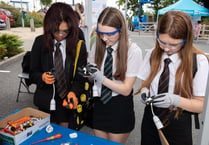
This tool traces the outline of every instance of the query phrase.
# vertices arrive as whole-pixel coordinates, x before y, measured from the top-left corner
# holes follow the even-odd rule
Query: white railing
[[[151,32],[155,31],[156,27],[156,22],[139,22],[139,30],[142,31],[147,32]]]
[[[139,22],[139,34],[141,30],[142,31],[145,32],[150,32],[154,33],[156,30],[156,26],[157,26],[156,22]],[[200,34],[199,40],[200,39],[207,39],[205,40],[209,39],[209,25],[203,24],[202,27]]]
[[[207,38],[208,40],[209,34],[209,25],[203,24],[202,27],[200,34],[200,39],[202,37],[203,38]]]

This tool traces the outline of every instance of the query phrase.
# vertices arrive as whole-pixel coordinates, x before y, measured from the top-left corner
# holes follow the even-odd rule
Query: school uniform
[[[104,105],[100,99],[102,84],[95,82],[94,86],[93,87],[94,105],[93,118],[93,128],[96,129],[108,132],[115,133],[127,133],[133,130],[135,125],[135,116],[133,98],[133,90],[128,96],[124,96],[116,92],[112,91],[112,99],[105,104]],[[129,49],[128,51],[127,66],[126,77],[133,77],[137,76],[137,73],[139,73],[139,67],[142,61],[142,52],[140,48],[134,43],[130,43]],[[117,49],[118,43],[116,43],[116,44],[112,46],[113,52],[112,51],[113,61],[113,73],[111,74],[114,74],[116,70],[116,65]],[[95,53],[95,46],[94,44],[90,53],[89,60],[90,63],[94,63]],[[107,55],[107,52],[105,52],[102,65],[101,68],[101,72],[103,72],[104,66],[104,62]],[[115,81],[119,83],[122,82],[113,78],[113,81]]]
[[[37,85],[37,87],[34,94],[34,105],[35,105],[41,110],[51,114],[51,122],[69,122],[69,120],[73,118],[73,111],[62,106],[63,100],[58,94],[57,91],[56,85],[55,86],[55,90],[53,89],[53,85],[51,84],[46,84],[42,79],[42,73],[52,71],[52,68],[54,68],[54,57],[56,49],[55,45],[54,47],[54,51],[49,51],[49,50],[45,48],[44,43],[43,35],[41,35],[37,37],[36,38],[33,45],[31,53],[31,61],[30,66],[31,64],[30,75],[30,80]],[[60,48],[62,55],[64,62],[63,60],[63,65],[65,72],[65,77],[67,84],[67,92],[71,92],[69,91],[75,92],[76,96],[80,96],[83,90],[84,78],[76,73],[75,77],[73,77],[74,63],[74,58],[71,57],[66,48],[71,47],[66,45],[66,40],[63,40],[59,43],[61,43]],[[87,62],[86,49],[84,42],[81,47],[80,53],[78,61],[77,67],[85,66]],[[50,107],[50,102],[53,96],[53,91],[55,91],[55,96],[54,98],[56,102],[56,110],[51,112]],[[54,44],[56,44],[57,40],[54,40]],[[56,84],[56,80],[55,83]]]
[[[182,115],[179,116],[178,120],[174,118],[174,113],[172,113],[169,119],[169,125],[161,130],[163,131],[163,132],[168,141],[171,145],[178,145],[183,144],[192,145],[192,131],[191,112],[185,111],[183,111]],[[141,145],[161,145],[161,143],[159,137],[158,132],[153,121],[153,116],[151,112],[150,106],[146,106],[144,110],[144,113],[141,128],[141,137],[142,135]],[[169,84],[168,93],[172,93],[174,92],[175,82],[175,78],[176,72],[181,62],[181,61],[177,53],[170,56],[168,56],[165,52],[162,57],[161,64],[161,68],[152,81],[149,90],[150,90],[150,94],[151,96],[159,94],[158,93],[158,85],[159,79],[164,67],[164,59],[169,58],[171,59],[171,63],[169,65],[170,74],[169,77]],[[206,88],[207,84],[208,70],[208,62],[207,58],[203,55],[201,54],[197,54],[197,71],[193,79],[193,96],[205,96]],[[138,76],[140,79],[145,80],[147,79],[150,73],[150,58],[152,51],[151,49],[146,55],[144,59],[144,61],[140,68],[142,68]],[[157,107],[154,107],[154,112],[157,116],[162,112],[156,112],[158,111]]]

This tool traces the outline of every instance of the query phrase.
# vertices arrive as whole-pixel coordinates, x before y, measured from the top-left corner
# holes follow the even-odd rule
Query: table
[[[38,145],[59,145],[62,143],[70,142],[71,143],[70,145],[106,145],[122,145],[122,144],[114,142],[104,139],[88,134],[66,128],[63,127],[52,123],[51,126],[52,124],[53,129],[54,129],[52,133],[47,133],[45,130],[45,128],[40,131],[39,131],[36,133],[34,135],[24,142],[19,145],[30,145],[30,144],[39,140],[41,140],[56,134],[60,133],[62,134],[62,138],[57,139],[49,141],[42,142],[37,144]],[[71,139],[69,136],[70,133],[74,133],[75,131],[78,135],[78,137],[76,138]]]

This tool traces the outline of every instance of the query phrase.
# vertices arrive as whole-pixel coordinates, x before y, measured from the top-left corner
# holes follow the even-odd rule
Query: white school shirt
[[[128,59],[127,66],[126,77],[136,77],[140,70],[140,65],[141,65],[143,60],[142,59],[142,52],[140,47],[135,43],[130,42],[130,44],[128,52]],[[100,97],[101,95],[101,90],[102,84],[96,83],[94,83],[93,90],[93,96],[96,97]],[[116,70],[116,63],[115,65],[116,59],[117,49],[118,43],[117,43],[112,46],[113,52],[112,51],[113,61],[113,75]],[[94,44],[90,52],[88,60],[91,63],[95,63],[94,61],[95,55],[95,51],[96,49],[95,44]],[[107,51],[105,51],[105,53],[101,68],[101,72],[103,73],[104,66],[104,62],[107,54]],[[113,91],[112,92],[112,96],[116,96],[119,94]],[[121,83],[119,82],[123,83],[122,82],[113,78],[113,82],[114,81]]]
[[[207,58],[203,55],[201,54],[197,54],[197,71],[194,78],[193,79],[193,96],[205,96],[206,89],[209,70],[209,66]],[[171,93],[175,92],[174,91],[175,81],[175,76],[176,72],[181,60],[180,59],[177,53],[170,56],[168,56],[165,52],[162,57],[161,64],[161,68],[153,80],[149,89],[150,89],[150,94],[153,95],[157,95],[159,79],[164,67],[164,59],[169,58],[170,58],[172,62],[169,65],[170,74],[169,79],[170,77],[169,84],[169,88],[168,92]],[[150,58],[152,51],[151,49],[150,51],[148,51],[141,66],[141,70],[138,76],[140,79],[145,80],[147,79],[150,73]]]
[[[66,54],[66,40],[65,39],[59,42],[61,43],[60,48],[62,54],[63,62],[63,68],[65,68],[65,64]],[[56,46],[54,45],[53,59],[54,62],[54,57],[56,50]],[[55,44],[59,41],[57,41],[55,39],[54,44]]]

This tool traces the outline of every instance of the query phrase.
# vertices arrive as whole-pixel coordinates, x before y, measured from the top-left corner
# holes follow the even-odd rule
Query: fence
[[[146,33],[150,32],[154,34],[154,33],[156,29],[156,22],[140,22],[138,27],[139,33],[140,35],[140,32],[145,32]]]
[[[148,32],[155,33],[157,24],[155,23],[157,22],[140,22],[138,27],[139,33],[140,35],[140,32]],[[209,25],[203,24],[201,29],[200,36],[198,39],[202,39],[207,40],[209,39]]]
[[[203,24],[202,27],[200,34],[199,40],[200,39],[209,39],[209,25]]]

